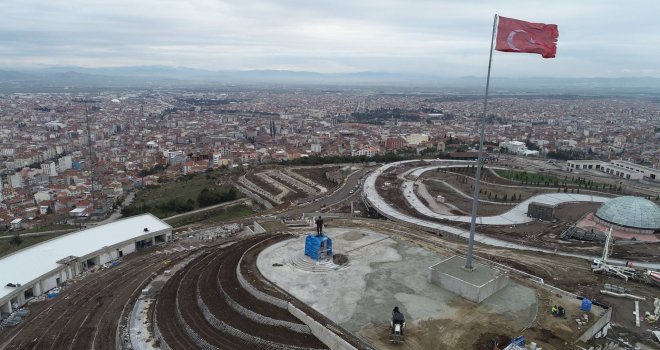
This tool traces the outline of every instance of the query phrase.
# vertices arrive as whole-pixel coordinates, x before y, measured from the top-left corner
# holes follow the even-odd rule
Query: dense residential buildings
[[[0,217],[5,226],[17,219],[25,226],[64,221],[72,218],[106,215],[114,202],[136,188],[176,179],[180,176],[219,167],[244,167],[316,156],[373,156],[388,153],[435,155],[441,152],[474,152],[478,138],[478,122],[482,105],[478,97],[451,97],[427,94],[381,94],[369,92],[310,89],[274,90],[234,90],[222,92],[195,92],[158,90],[103,92],[97,95],[60,93],[10,94],[0,95],[0,169],[2,173]],[[486,151],[498,152],[502,146],[512,153],[530,156],[563,155],[565,159],[596,158],[607,169],[651,178],[660,163],[660,102],[642,99],[571,98],[523,97],[491,98],[486,135]]]

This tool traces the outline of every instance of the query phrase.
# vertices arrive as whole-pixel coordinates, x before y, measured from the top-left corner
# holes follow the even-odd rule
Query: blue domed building
[[[632,233],[651,234],[660,233],[660,207],[651,201],[640,197],[630,196],[625,196],[612,199],[606,202],[595,212],[594,217],[595,221],[606,226],[612,225],[616,229]]]

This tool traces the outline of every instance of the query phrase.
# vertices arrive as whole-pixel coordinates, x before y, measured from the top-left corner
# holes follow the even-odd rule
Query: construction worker
[[[557,312],[557,316],[560,317],[566,316],[565,315],[565,310],[561,305],[559,306],[558,307]]]
[[[551,310],[552,311],[552,315],[555,316],[557,316],[558,310],[557,305],[554,305]]]
[[[401,325],[401,334],[402,336],[404,331],[405,325],[405,319],[404,315],[400,312],[398,306],[395,306],[392,313],[391,328],[393,334],[395,331],[395,327],[393,327],[397,324]]]

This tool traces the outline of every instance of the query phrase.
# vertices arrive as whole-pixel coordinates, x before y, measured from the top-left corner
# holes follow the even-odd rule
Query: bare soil
[[[171,262],[180,260],[190,253],[152,254],[157,248],[152,248],[143,252],[131,254],[124,258],[119,266],[95,272],[76,282],[72,282],[53,300],[48,299],[28,306],[32,314],[15,328],[0,333],[0,345],[8,341],[3,349],[43,348],[64,349],[68,348],[79,349],[95,348],[100,349],[115,349],[116,331],[123,308],[135,298],[136,294],[154,272],[162,271],[167,266],[164,261]],[[122,288],[111,288],[120,284]]]
[[[281,192],[278,188],[262,179],[261,177],[254,174],[248,174],[247,173],[246,178],[265,191],[273,195],[273,196],[277,196]]]
[[[291,170],[321,185],[325,187],[329,190],[333,189],[340,184],[334,182],[330,180],[326,177],[326,173],[337,171],[341,167],[337,166],[331,167],[314,167],[296,168],[292,168]]]
[[[457,193],[452,189],[440,182],[432,181],[428,181],[423,184],[425,184],[429,193],[433,196],[441,195],[445,197],[445,202],[450,203],[460,209],[457,211],[455,210],[451,213],[458,215],[471,215],[472,199],[468,198]],[[488,216],[499,215],[509,210],[514,206],[503,204],[496,204],[480,202],[478,206],[477,212],[479,216]],[[487,201],[487,196],[483,199]],[[465,190],[470,190],[469,188],[465,188]]]
[[[504,334],[490,333],[482,333],[479,337],[471,349],[476,350],[492,350],[496,347],[502,347],[507,345],[511,342],[512,338],[508,335]]]
[[[293,190],[281,199],[286,202],[290,201],[294,202],[300,199],[306,198],[307,196],[306,192]]]
[[[486,200],[505,203],[517,203],[525,200],[535,195],[546,193],[557,193],[557,188],[521,186],[504,185],[482,181],[480,184],[480,200]],[[459,174],[446,174],[440,173],[438,177],[430,178],[425,179],[424,183],[428,186],[431,184],[445,181],[472,198],[474,186],[474,178]]]

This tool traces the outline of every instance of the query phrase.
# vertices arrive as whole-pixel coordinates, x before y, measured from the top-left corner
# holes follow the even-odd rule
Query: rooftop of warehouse
[[[155,232],[171,228],[170,225],[151,214],[143,214],[67,234],[23,249],[0,259],[0,299],[12,293],[15,288],[5,287],[8,283],[24,285],[58,268],[57,261],[70,256],[79,257],[87,255],[105,247],[110,246],[145,235],[145,228],[151,232]]]

